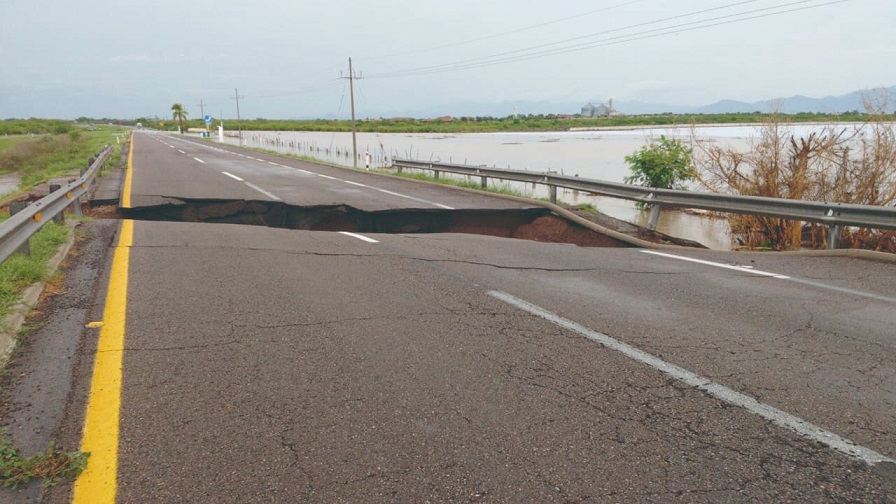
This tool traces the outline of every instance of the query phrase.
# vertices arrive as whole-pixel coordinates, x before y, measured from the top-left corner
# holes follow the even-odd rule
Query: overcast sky
[[[364,78],[355,83],[357,116],[400,115],[427,107],[452,115],[451,104],[474,102],[550,101],[560,103],[603,102],[610,98],[679,105],[706,105],[725,98],[751,102],[799,94],[820,97],[896,84],[896,3],[892,0],[751,0],[556,0],[108,0],[3,0],[0,10],[0,60],[5,66],[0,83],[0,117],[169,117],[171,104],[182,102],[192,117],[200,117],[200,101],[209,115],[235,117],[234,88],[239,88],[242,117],[286,118],[333,115],[349,117],[348,82],[348,57]]]

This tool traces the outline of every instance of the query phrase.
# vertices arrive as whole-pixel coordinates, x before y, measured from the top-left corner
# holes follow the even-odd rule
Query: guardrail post
[[[64,211],[53,217],[53,220],[58,223],[63,224],[64,222]],[[50,184],[49,187],[49,193],[51,194],[57,191],[61,188],[61,185],[55,184]]]
[[[73,212],[75,216],[79,217],[83,217],[83,212],[81,203],[80,198],[75,198],[73,199],[72,208]]]
[[[397,173],[400,174],[402,173],[402,169],[403,169],[402,165],[396,165]]]
[[[29,202],[25,201],[12,201],[9,205],[10,216],[14,215],[23,210],[29,206]],[[26,240],[16,251],[16,252],[21,254],[30,256],[30,240]]]
[[[557,186],[552,185],[550,186],[549,187],[549,200],[551,204],[556,204],[557,202]]]
[[[433,172],[434,174],[434,178],[435,180],[439,180],[440,176],[440,172],[438,170],[434,170]]]
[[[481,178],[481,186],[483,189],[487,188],[487,177],[483,176]]]
[[[842,234],[842,226],[838,224],[837,225],[829,226],[828,229],[828,238],[827,242],[828,249],[837,249],[840,247],[840,243]]]
[[[650,204],[650,212],[648,222],[648,230],[655,231],[657,227],[660,216],[662,206],[658,204]]]

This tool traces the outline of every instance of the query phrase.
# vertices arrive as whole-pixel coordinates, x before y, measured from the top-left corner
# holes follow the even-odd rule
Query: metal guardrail
[[[75,205],[76,214],[80,212],[80,197],[87,193],[89,187],[93,182],[112,150],[111,146],[107,146],[99,154],[90,160],[88,169],[84,170],[80,177],[63,186],[11,216],[8,220],[0,224],[0,262],[4,261],[22,247],[27,244],[31,237],[48,222],[64,212],[71,205]]]
[[[666,206],[707,210],[728,213],[746,214],[824,224],[830,226],[828,248],[838,248],[843,226],[896,230],[896,207],[889,207],[819,202],[762,197],[730,195],[644,187],[598,180],[537,172],[393,159],[393,165],[400,173],[403,168],[433,171],[436,179],[441,172],[481,177],[481,186],[486,187],[488,178],[522,182],[539,183],[549,186],[550,202],[556,204],[556,188],[559,187],[645,203],[651,210],[648,226],[651,231],[656,229],[662,207]]]

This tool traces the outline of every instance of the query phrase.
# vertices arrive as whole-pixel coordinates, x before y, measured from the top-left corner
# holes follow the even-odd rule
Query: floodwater
[[[370,168],[388,167],[394,158],[544,172],[552,171],[560,174],[620,183],[629,173],[625,158],[661,135],[688,141],[693,137],[725,147],[745,148],[751,137],[758,135],[758,129],[750,126],[709,126],[701,127],[622,129],[591,131],[500,133],[429,134],[398,134],[357,133],[358,167],[364,167],[369,153]],[[352,133],[316,132],[243,132],[243,145],[310,157],[345,166],[352,166]],[[733,246],[727,220],[675,211],[663,211],[657,229],[666,234],[696,241],[715,250],[729,250]],[[634,202],[558,188],[558,199],[569,204],[590,203],[607,215],[643,226],[647,220],[647,212],[637,209]],[[546,186],[521,183],[495,181],[534,197],[548,197]],[[237,144],[237,132],[227,131],[225,143]]]
[[[18,173],[13,173],[9,174],[0,176],[0,196],[4,196],[17,190],[19,186],[20,182],[20,177]]]

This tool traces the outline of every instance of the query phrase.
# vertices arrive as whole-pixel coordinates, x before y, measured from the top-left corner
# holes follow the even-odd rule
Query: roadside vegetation
[[[105,145],[109,144],[113,146],[112,159],[117,159],[120,154],[123,139],[127,133],[123,127],[103,126],[88,128],[74,127],[69,122],[69,130],[61,134],[49,133],[33,137],[13,137],[4,139],[0,138],[0,176],[17,172],[21,177],[20,190],[25,191],[52,178],[74,172],[86,165],[87,160],[102,150]],[[120,135],[118,142],[115,135]]]
[[[45,486],[53,486],[63,479],[72,479],[78,476],[86,467],[89,453],[83,452],[66,452],[58,450],[52,442],[45,451],[28,457],[23,457],[15,448],[10,441],[6,429],[0,429],[0,482],[4,488],[13,489],[26,484],[33,480],[40,479]]]
[[[767,122],[773,114],[755,112],[751,113],[708,114],[665,114],[609,117],[605,118],[583,118],[577,115],[539,114],[499,117],[482,116],[476,117],[448,117],[432,119],[400,118],[371,118],[357,121],[357,131],[379,133],[465,133],[531,131],[566,131],[572,128],[608,128],[662,126],[687,126],[695,124],[759,124]],[[277,120],[258,118],[253,120],[242,119],[241,126],[244,131],[305,131],[346,132],[351,131],[351,121],[326,119],[304,120]],[[802,113],[783,116],[787,122],[799,123],[816,122],[822,123],[843,122],[861,122],[867,120],[865,112],[853,111],[841,114]],[[141,118],[128,123],[132,125],[138,122],[147,127],[176,132],[180,124],[153,118]],[[202,119],[184,119],[183,128],[205,128]],[[236,118],[223,120],[228,130],[235,130]]]
[[[661,135],[658,140],[654,140],[637,151],[624,158],[632,174],[624,178],[624,183],[653,188],[676,189],[684,189],[687,182],[693,180],[696,176],[692,163],[692,149],[678,139],[669,139]],[[638,202],[638,208],[644,208],[644,203]]]
[[[75,127],[73,122],[55,119],[33,119],[12,119],[0,120],[0,136],[15,135],[61,134],[69,133]]]
[[[798,136],[784,117],[773,115],[759,127],[759,134],[744,151],[695,141],[695,162],[701,184],[710,190],[721,193],[880,206],[893,206],[896,202],[896,133],[892,113],[895,98],[883,92],[864,96],[866,113],[860,126],[824,126],[805,136]],[[733,233],[744,247],[778,250],[797,249],[802,247],[823,248],[829,231],[827,226],[803,223],[774,218],[732,214],[728,219]],[[896,232],[847,227],[843,230],[841,246],[896,253]]]
[[[187,119],[188,113],[184,106],[180,103],[174,103],[171,107],[172,115],[172,119],[177,122],[178,126],[178,130],[181,134],[186,131],[184,128],[184,124]]]
[[[49,259],[55,255],[61,245],[68,239],[69,231],[66,225],[50,222],[30,239],[30,255],[15,254],[0,264],[0,319],[9,314],[13,306],[19,301],[22,290],[39,281],[48,279],[47,266]]]

